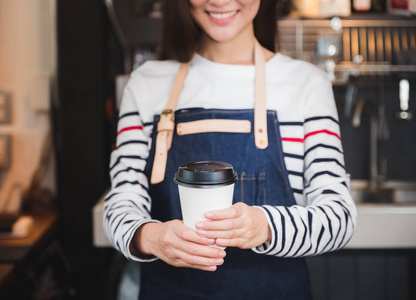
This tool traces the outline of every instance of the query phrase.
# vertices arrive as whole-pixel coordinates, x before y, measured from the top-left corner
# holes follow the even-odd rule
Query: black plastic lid
[[[174,182],[179,185],[184,186],[198,188],[211,188],[229,185],[235,183],[237,180],[237,174],[234,170],[232,165],[224,162],[214,161],[200,161],[196,162],[192,162],[184,164],[180,166],[174,177]]]

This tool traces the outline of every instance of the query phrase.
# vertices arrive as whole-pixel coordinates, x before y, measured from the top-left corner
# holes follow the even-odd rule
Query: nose
[[[216,6],[224,6],[231,2],[233,0],[209,0],[209,3]]]

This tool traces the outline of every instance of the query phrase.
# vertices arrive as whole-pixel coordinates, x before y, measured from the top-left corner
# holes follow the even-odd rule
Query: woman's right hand
[[[136,232],[132,240],[130,247],[132,254],[147,255],[153,255],[161,259],[172,266],[193,268],[208,271],[215,271],[218,265],[222,265],[226,254],[224,250],[209,246],[215,244],[215,240],[201,237],[193,230],[184,225],[183,221],[178,220],[174,220],[163,223],[147,223],[141,226]]]

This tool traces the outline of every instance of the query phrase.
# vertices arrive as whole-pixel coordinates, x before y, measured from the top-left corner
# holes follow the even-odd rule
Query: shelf
[[[371,21],[396,21],[400,20],[407,21],[416,21],[416,15],[408,15],[410,16],[405,15],[391,14],[384,12],[379,13],[375,12],[369,12],[367,13],[353,13],[347,17],[340,17],[341,20],[346,21],[368,20]],[[293,21],[321,21],[330,20],[334,17],[311,18],[303,17],[295,15],[290,15],[278,19],[278,22]]]
[[[416,70],[415,60],[416,56],[416,17],[410,17],[391,15],[367,14],[341,18],[341,23],[336,24],[340,27],[333,29],[331,25],[331,19],[310,19],[288,18],[279,22],[279,45],[282,53],[295,58],[308,61],[317,65],[327,72],[328,76],[335,85],[347,84],[351,76],[381,76],[394,75],[402,73],[414,75]],[[342,63],[334,64],[340,60]]]
[[[53,213],[47,213],[43,214],[32,214],[26,215],[33,218],[33,228],[30,234],[26,237],[17,239],[13,238],[6,238],[0,239],[0,262],[11,263],[19,262],[26,258],[31,252],[42,247],[46,243],[56,230],[57,222],[57,215]]]
[[[352,77],[356,77],[367,76],[376,78],[378,77],[382,78],[395,75],[408,77],[413,78],[416,76],[416,65],[391,65],[387,63],[371,64],[356,64],[348,62],[346,62],[336,65],[333,71],[329,71],[323,68],[322,69],[326,71],[331,80],[334,85],[347,85]]]

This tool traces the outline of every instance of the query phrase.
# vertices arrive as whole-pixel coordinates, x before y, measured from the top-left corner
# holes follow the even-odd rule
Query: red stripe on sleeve
[[[304,139],[308,138],[307,137],[321,133],[326,133],[324,134],[332,135],[338,138],[339,139],[341,139],[339,135],[333,132],[326,130],[320,130],[318,131],[314,131],[309,133],[305,135]]]
[[[117,134],[119,135],[120,134],[123,132],[133,130],[141,130],[143,129],[142,126],[130,126],[132,127],[127,127],[120,130],[119,130]]]
[[[291,142],[296,142],[303,143],[304,139],[300,138],[282,138],[282,141]]]

